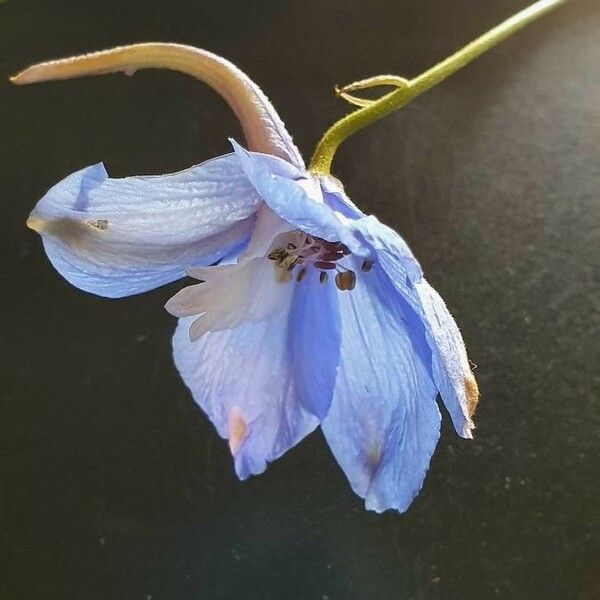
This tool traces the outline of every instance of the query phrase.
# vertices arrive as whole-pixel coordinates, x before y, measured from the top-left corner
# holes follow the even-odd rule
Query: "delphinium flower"
[[[173,339],[173,357],[181,376],[222,437],[227,440],[240,479],[256,474],[319,426],[354,491],[371,510],[406,509],[420,489],[439,436],[441,415],[435,398],[440,394],[459,437],[472,438],[472,417],[479,395],[459,330],[440,296],[425,280],[421,267],[399,234],[361,211],[347,196],[341,183],[329,173],[336,147],[359,128],[395,110],[558,2],[544,0],[504,23],[458,53],[412,81],[387,75],[360,81],[337,90],[341,97],[360,108],[330,128],[319,144],[308,169],[275,110],[258,86],[230,62],[206,51],[174,44],[142,44],[34,65],[11,79],[18,84],[119,71],[131,74],[137,69],[163,67],[191,74],[214,88],[229,104],[241,122],[246,148],[232,140],[232,152],[175,174],[111,179],[101,164],[79,170],[50,189],[33,210],[27,222],[42,238],[49,260],[69,282],[87,292],[114,298],[140,293],[189,275],[199,282],[180,290],[165,306],[179,320]],[[391,85],[395,89],[378,100],[363,99],[349,93],[377,85]]]

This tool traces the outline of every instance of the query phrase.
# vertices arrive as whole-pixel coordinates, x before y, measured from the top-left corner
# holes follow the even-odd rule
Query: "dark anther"
[[[327,253],[322,256],[322,260],[328,262],[334,262],[341,259],[344,256],[342,252],[330,252],[328,253]]]
[[[321,284],[325,284],[327,282],[328,278],[328,274],[324,271],[321,271],[319,279]]]
[[[306,274],[307,271],[306,268],[303,268],[298,272],[297,277],[297,282],[301,282],[304,278]]]
[[[361,267],[361,270],[366,273],[370,271],[372,267],[373,263],[372,262],[368,260],[364,260]]]
[[[269,258],[267,259],[279,261],[283,259],[287,254],[282,248],[277,248],[269,253],[267,257]]]
[[[340,251],[345,255],[347,255],[351,254],[351,253],[347,246],[340,242],[338,246]]]
[[[331,262],[321,261],[316,261],[314,264],[316,268],[320,269],[331,270],[335,269],[336,265],[335,264]]]
[[[350,290],[354,289],[356,282],[356,277],[354,271],[343,271],[345,272],[340,272],[336,275],[335,280],[336,286],[341,290]]]

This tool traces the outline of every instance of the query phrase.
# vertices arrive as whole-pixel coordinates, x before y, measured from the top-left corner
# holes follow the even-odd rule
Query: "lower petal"
[[[191,391],[195,400],[207,414],[222,437],[228,439],[234,459],[236,473],[240,479],[264,472],[268,462],[275,460],[316,428],[318,419],[297,402],[292,357],[289,344],[288,314],[282,310],[259,322],[246,323],[234,329],[207,333],[196,342],[190,342],[188,331],[194,317],[180,319],[173,340],[173,350],[175,363],[184,381]]]
[[[321,420],[327,415],[332,401],[340,359],[340,347],[341,325],[338,303],[338,294],[334,283],[330,280],[324,285],[320,283],[318,270],[311,270],[301,282],[296,284],[290,314],[290,342],[293,355],[297,400],[302,406]]]
[[[326,439],[355,492],[366,500],[366,508],[380,512],[390,508],[405,511],[420,489],[439,436],[440,414],[435,400],[436,390],[428,369],[421,358],[422,350],[416,346],[408,331],[409,321],[405,308],[379,266],[375,264],[370,274],[358,278],[355,290],[339,294],[341,321],[341,362],[332,405],[322,425]]]
[[[430,367],[433,380],[452,419],[455,429],[459,435],[465,438],[471,438],[474,426],[471,418],[479,397],[478,387],[470,367],[464,343],[457,325],[442,299],[423,277],[419,266],[401,236],[372,217],[355,221],[365,239],[373,247],[377,255],[377,259],[399,297],[398,301],[405,304],[405,313],[412,325],[411,332],[415,333],[420,331],[431,351]]]
[[[238,264],[193,270],[194,275],[206,281],[181,291],[167,303],[167,310],[181,317],[173,343],[175,362],[184,380],[221,435],[229,440],[237,474],[241,478],[264,471],[268,462],[275,459],[313,430],[329,410],[339,362],[339,320],[335,306],[337,296],[334,284],[321,285],[318,271],[304,272],[302,277],[285,269],[278,268],[273,261],[263,258],[254,258]]]

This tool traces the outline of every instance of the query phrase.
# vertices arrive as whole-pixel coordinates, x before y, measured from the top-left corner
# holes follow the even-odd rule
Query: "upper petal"
[[[231,139],[235,151],[249,180],[270,209],[282,219],[304,232],[329,241],[341,241],[356,255],[365,255],[369,250],[360,242],[349,227],[343,214],[337,212],[327,205],[319,179],[298,170],[292,171],[287,163],[275,157],[248,152]]]
[[[180,319],[173,340],[173,352],[175,363],[184,381],[191,391],[195,400],[207,414],[222,437],[229,440],[237,475],[242,479],[265,470],[268,462],[274,460],[312,431],[318,424],[318,420],[296,401],[293,374],[288,341],[288,314],[276,311],[262,321],[245,323],[233,329],[209,332],[193,343],[189,340],[189,329],[194,317]]]
[[[231,140],[235,150],[249,179],[270,209],[283,219],[304,232],[326,240],[343,242],[354,255],[374,259],[379,250],[384,249],[393,253],[401,264],[409,280],[416,281],[422,277],[422,270],[404,240],[392,230],[378,221],[374,216],[366,216],[350,201],[339,181],[332,177],[314,176],[290,170],[290,165],[277,158],[249,152]]]
[[[352,222],[351,226],[354,234],[362,240],[368,247],[372,249],[373,254],[376,255],[381,252],[386,252],[395,258],[396,264],[396,268],[401,271],[403,278],[408,282],[413,282],[421,280],[423,273],[421,267],[408,246],[401,236],[393,230],[379,221],[375,216],[366,216]]]
[[[261,202],[254,188],[248,181],[236,156],[229,154],[206,162],[181,172],[159,176],[128,177],[120,179],[109,178],[103,166],[99,164],[74,173],[53,187],[38,203],[31,214],[28,224],[42,235],[47,254],[58,271],[76,287],[102,296],[117,297],[140,293],[182,277],[189,265],[210,264],[248,240],[253,224],[253,216]]]
[[[302,317],[302,308],[294,305],[294,281],[281,279],[272,262],[264,258],[254,258],[242,264],[196,270],[197,274],[206,277],[205,282],[183,290],[167,303],[167,308],[176,314],[191,316],[180,319],[173,341],[173,349],[176,366],[195,399],[208,415],[221,436],[228,439],[238,475],[242,479],[265,470],[267,463],[277,458],[315,428],[319,421],[305,399],[313,389],[304,383],[301,362],[314,357],[301,355],[306,345],[293,343]],[[328,381],[322,377],[318,380],[323,385],[322,394],[327,392]],[[335,364],[331,371],[330,392],[335,374]],[[329,407],[331,396],[324,401]]]
[[[379,512],[392,508],[404,512],[420,489],[439,436],[440,414],[435,400],[436,390],[427,367],[423,362],[420,331],[412,332],[410,316],[380,266],[375,264],[370,273],[358,276],[355,290],[339,294],[341,321],[341,361],[332,406],[322,425],[326,439],[355,492],[366,500],[366,508]]]

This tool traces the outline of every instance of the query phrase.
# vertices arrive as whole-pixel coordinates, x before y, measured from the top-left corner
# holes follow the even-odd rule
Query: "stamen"
[[[368,260],[364,260],[362,264],[361,269],[363,272],[368,273],[371,269],[373,264],[372,261]]]
[[[267,258],[274,261],[277,271],[277,281],[282,282],[290,281],[293,276],[298,283],[304,280],[310,266],[319,270],[319,282],[325,285],[328,281],[328,271],[336,271],[335,279],[336,285],[340,290],[352,290],[356,284],[356,274],[341,262],[351,253],[347,246],[339,241],[329,241],[309,235],[298,230],[293,232],[282,242],[282,246],[273,249],[268,253]],[[362,264],[362,271],[367,272],[371,269],[372,262],[365,259]],[[293,273],[296,266],[298,268],[294,277]]]
[[[291,271],[296,265],[299,259],[298,254],[292,254],[288,253],[288,251],[281,248],[276,248],[270,252],[267,256],[267,258],[276,262],[278,267]]]
[[[277,248],[269,253],[267,256],[268,259],[273,260],[278,262],[282,260],[288,254],[281,248]]]
[[[334,262],[343,258],[344,254],[341,252],[330,252],[325,254],[321,257],[323,261],[330,262]]]
[[[349,291],[355,288],[356,282],[356,276],[353,271],[347,270],[349,271],[341,272],[337,273],[335,280],[336,285],[341,291],[347,290]]]

